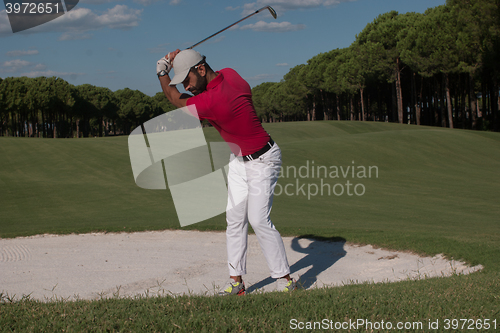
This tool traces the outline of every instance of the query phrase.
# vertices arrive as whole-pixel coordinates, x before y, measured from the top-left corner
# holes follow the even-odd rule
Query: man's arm
[[[168,74],[163,76],[159,77],[160,83],[164,94],[171,103],[178,108],[185,107],[187,104],[187,99],[193,96],[186,94],[181,94],[175,86],[170,86],[171,79]]]

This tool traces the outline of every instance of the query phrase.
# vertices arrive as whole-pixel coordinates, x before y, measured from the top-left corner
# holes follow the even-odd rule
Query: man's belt
[[[274,142],[271,137],[268,142],[258,151],[250,155],[247,155],[243,156],[243,160],[246,161],[251,161],[258,158],[262,155],[264,154],[271,149],[274,144]]]

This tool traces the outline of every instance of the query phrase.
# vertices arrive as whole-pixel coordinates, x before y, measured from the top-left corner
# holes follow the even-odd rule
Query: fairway
[[[273,208],[273,221],[284,235],[300,235],[309,234],[326,237],[337,236],[352,242],[372,243],[397,249],[411,250],[428,254],[444,253],[469,262],[494,265],[500,239],[498,190],[500,186],[500,135],[496,133],[478,132],[382,123],[329,121],[325,122],[298,122],[267,124],[266,128],[280,146],[283,153],[283,170]],[[131,170],[126,137],[111,137],[68,140],[11,138],[0,138],[0,176],[2,215],[0,234],[2,238],[45,233],[83,233],[93,231],[132,231],[180,228],[169,191],[141,189],[135,185]],[[189,228],[223,230],[226,224],[223,214]],[[216,130],[205,129],[207,141],[221,141]]]

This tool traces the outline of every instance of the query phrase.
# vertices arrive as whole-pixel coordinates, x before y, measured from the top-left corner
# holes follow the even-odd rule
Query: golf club
[[[225,28],[217,32],[210,36],[195,44],[188,48],[188,49],[192,49],[196,46],[204,42],[213,37],[226,30],[246,19],[266,9],[270,11],[271,15],[276,19],[277,18],[277,14],[275,10],[270,6],[266,6],[245,17]]]

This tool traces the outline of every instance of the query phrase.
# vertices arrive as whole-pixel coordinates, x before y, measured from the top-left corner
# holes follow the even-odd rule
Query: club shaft
[[[269,6],[266,6],[243,18],[234,23],[219,31],[206,38],[199,42],[195,44],[188,48],[189,49],[191,49],[204,42],[210,39],[215,36],[239,23],[260,12],[265,9],[271,10]],[[274,12],[274,10],[271,11]]]

